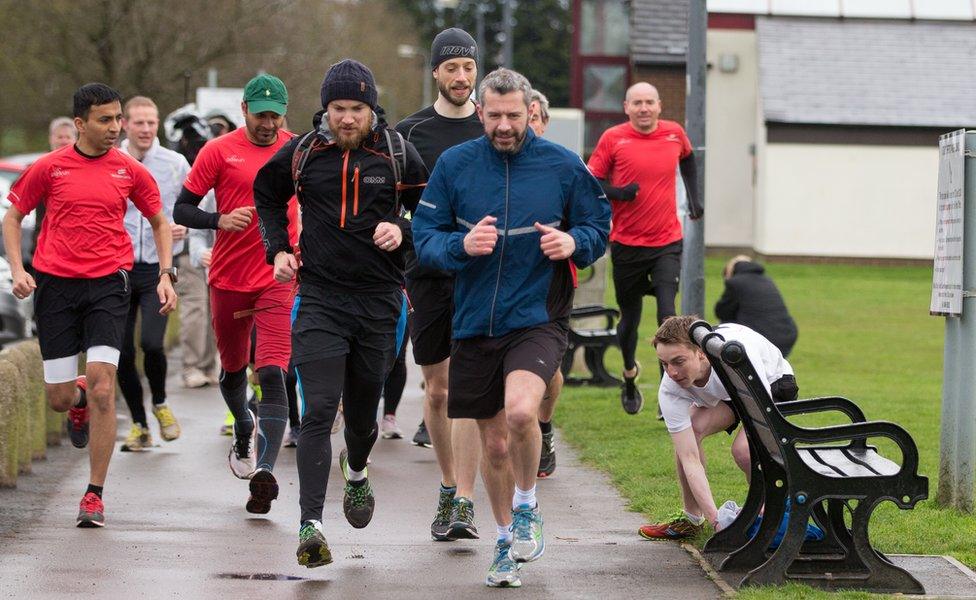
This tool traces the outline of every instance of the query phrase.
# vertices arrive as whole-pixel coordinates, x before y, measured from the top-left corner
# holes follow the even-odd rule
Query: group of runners
[[[433,540],[477,539],[473,488],[480,469],[496,526],[495,549],[485,582],[491,587],[520,586],[520,565],[540,558],[546,546],[535,482],[556,469],[551,418],[559,392],[577,269],[587,267],[611,249],[625,369],[621,403],[633,415],[642,409],[635,355],[643,295],[655,295],[660,329],[655,342],[662,367],[661,408],[676,445],[686,519],[694,527],[715,516],[696,441],[735,422],[687,337],[688,318],[673,318],[682,233],[675,210],[675,173],[685,176],[692,219],[701,216],[691,144],[679,124],[660,119],[661,103],[656,88],[643,82],[629,88],[624,106],[629,121],[605,132],[587,166],[575,153],[541,137],[549,119],[547,99],[519,73],[502,68],[485,75],[474,102],[479,47],[468,33],[453,27],[435,36],[429,65],[439,93],[435,102],[391,127],[377,101],[377,86],[369,67],[349,58],[331,66],[322,81],[319,110],[308,131],[298,136],[283,128],[289,97],[281,79],[264,73],[247,82],[241,105],[244,125],[206,143],[192,162],[158,143],[159,111],[151,99],[139,95],[127,101],[104,83],[83,85],[73,96],[77,141],[41,157],[14,186],[2,230],[18,298],[34,294],[47,397],[53,409],[68,412],[71,443],[90,449],[91,475],[76,518],[79,528],[105,525],[103,487],[116,436],[114,396],[116,375],[133,417],[128,449],[151,444],[133,343],[136,314],[141,311],[144,369],[163,440],[177,439],[181,430],[166,402],[163,330],[176,303],[174,259],[190,229],[216,232],[207,260],[213,330],[220,362],[219,391],[234,419],[228,468],[249,485],[247,512],[267,514],[279,491],[274,465],[289,423],[288,375],[297,380],[300,427],[296,446],[301,510],[296,560],[309,568],[333,562],[322,518],[332,459],[331,433],[341,406],[345,447],[339,452],[345,518],[356,529],[369,525],[376,504],[366,465],[380,430],[376,412],[391,378],[408,334],[424,380],[424,420],[440,471],[430,531]],[[46,210],[30,273],[20,263],[20,222],[42,203]],[[256,413],[248,403],[249,366],[261,387]],[[767,360],[778,382],[791,371],[781,356]],[[738,462],[749,459],[741,433],[732,448]],[[641,532],[647,537],[675,537],[660,527]],[[86,353],[85,375],[77,376],[78,356]],[[200,204],[212,192],[214,205]]]

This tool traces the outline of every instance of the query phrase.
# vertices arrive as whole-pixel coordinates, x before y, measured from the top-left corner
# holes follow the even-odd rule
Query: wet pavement
[[[73,526],[78,504],[87,482],[87,454],[69,446],[53,449],[47,462],[35,463],[35,474],[21,478],[20,490],[0,490],[0,597],[31,598],[91,597],[108,598],[200,598],[225,597],[324,598],[479,598],[509,594],[532,598],[660,598],[668,600],[718,598],[722,594],[693,558],[676,544],[647,542],[635,535],[642,517],[626,511],[624,503],[603,474],[581,466],[569,448],[557,441],[558,468],[553,478],[538,482],[539,502],[545,519],[546,553],[539,561],[523,566],[521,590],[492,590],[484,587],[484,577],[492,556],[494,526],[480,480],[475,500],[477,526],[485,534],[482,540],[430,542],[429,525],[436,504],[439,473],[432,450],[413,446],[406,440],[378,440],[368,469],[377,500],[374,519],[366,530],[354,530],[341,515],[341,476],[333,463],[323,528],[336,562],[313,570],[297,565],[298,485],[293,449],[282,448],[275,471],[282,489],[268,516],[246,514],[247,482],[233,478],[226,464],[230,438],[217,435],[225,410],[216,387],[184,391],[171,376],[169,401],[182,425],[183,437],[171,443],[160,443],[156,423],[149,417],[158,447],[143,453],[115,453],[105,492],[107,526],[103,529],[79,529]],[[418,369],[412,368],[398,417],[406,438],[411,438],[422,411]],[[333,439],[335,464],[343,441],[338,434]],[[128,419],[120,419],[120,437],[128,428]]]

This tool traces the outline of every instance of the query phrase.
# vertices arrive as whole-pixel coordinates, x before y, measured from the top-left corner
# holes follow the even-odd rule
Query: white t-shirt
[[[673,434],[691,427],[690,406],[713,407],[720,402],[730,400],[730,397],[714,370],[710,368],[710,376],[705,385],[700,387],[693,385],[689,388],[683,388],[676,383],[665,373],[662,379],[659,390],[659,403],[668,431]],[[760,334],[745,326],[734,324],[724,324],[716,327],[715,331],[727,341],[736,340],[743,344],[750,359],[768,392],[771,384],[786,375],[794,373],[791,366],[776,347]]]

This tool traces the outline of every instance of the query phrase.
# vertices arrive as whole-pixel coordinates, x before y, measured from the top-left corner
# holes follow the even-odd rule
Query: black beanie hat
[[[442,62],[456,58],[469,58],[477,60],[478,49],[477,44],[470,34],[460,28],[450,28],[441,32],[434,38],[431,48],[431,70],[436,69]]]
[[[324,79],[321,89],[321,99],[322,107],[327,109],[329,102],[333,100],[353,100],[360,101],[375,109],[377,104],[377,91],[373,75],[368,67],[357,61],[350,59],[345,59],[331,66]]]

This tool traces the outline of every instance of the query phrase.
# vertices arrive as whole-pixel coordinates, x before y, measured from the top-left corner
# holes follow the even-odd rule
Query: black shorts
[[[348,355],[347,367],[365,379],[373,381],[384,381],[397,354],[397,324],[403,309],[403,291],[364,295],[327,292],[319,287],[303,283],[293,309],[291,364],[298,366],[316,360]]]
[[[798,387],[794,375],[788,374],[784,374],[781,378],[774,382],[770,385],[771,397],[774,403],[792,401],[798,399]],[[729,405],[735,417],[734,422],[725,431],[731,436],[739,424],[741,420],[738,415],[733,404],[729,401]]]
[[[121,351],[131,292],[128,271],[120,270],[115,273],[99,278],[68,278],[51,275],[39,271],[34,275],[37,286],[34,296],[34,307],[42,359],[49,360],[72,356],[96,346],[107,346]]]
[[[613,281],[617,298],[631,298],[654,294],[658,287],[670,286],[677,290],[679,283],[682,247],[682,240],[660,247],[641,247],[629,246],[615,242],[611,243],[611,260],[613,267]]]
[[[515,330],[497,338],[479,337],[461,339],[453,341],[449,371],[448,418],[487,419],[493,417],[504,408],[505,380],[508,374],[519,369],[537,374],[547,385],[560,365],[567,346],[568,327],[566,323],[550,322],[537,326]]]
[[[406,283],[407,293],[413,310],[408,317],[408,327],[413,349],[414,359],[417,364],[423,366],[438,364],[447,359],[451,353],[451,341],[453,312],[454,278],[431,278],[411,279],[407,278]]]

